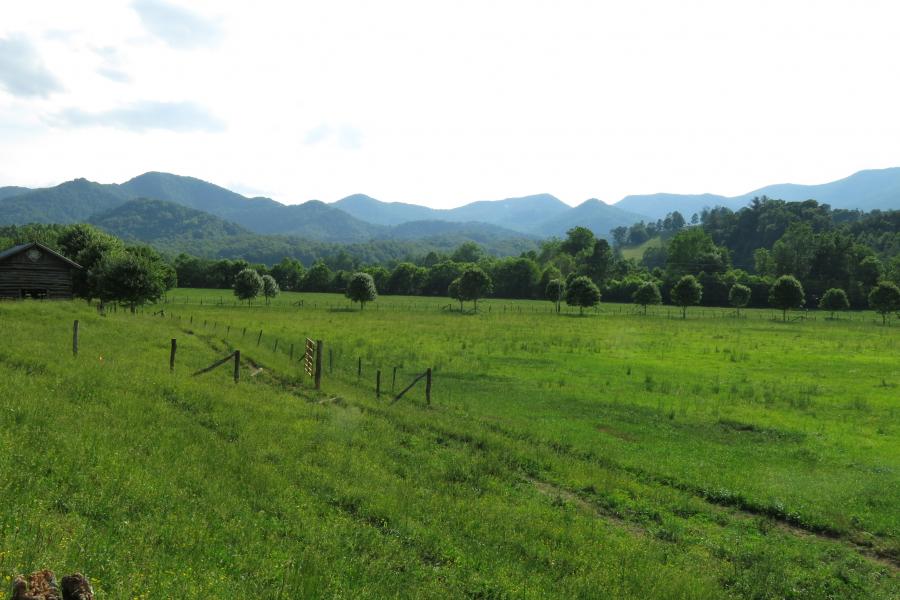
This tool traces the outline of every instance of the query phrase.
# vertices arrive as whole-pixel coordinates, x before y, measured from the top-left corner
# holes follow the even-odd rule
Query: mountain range
[[[694,213],[699,213],[705,208],[724,206],[737,211],[755,197],[765,197],[790,201],[803,201],[812,199],[836,209],[881,210],[900,210],[900,167],[884,169],[860,171],[845,178],[829,183],[814,185],[782,184],[769,185],[738,196],[729,197],[712,194],[672,194],[662,193],[647,195],[630,195],[613,205],[623,210],[643,214],[654,220],[665,217],[667,213],[677,210],[688,218]]]
[[[196,178],[151,171],[121,184],[104,184],[78,179],[47,188],[0,187],[0,224],[90,222],[128,239],[178,246],[177,240],[196,240],[261,235],[278,235],[317,242],[351,244],[380,240],[415,240],[441,238],[442,245],[469,240],[484,243],[501,240],[531,241],[562,235],[573,226],[584,226],[605,237],[611,229],[644,220],[656,220],[677,209],[687,218],[705,208],[724,206],[737,210],[759,195],[788,200],[814,199],[840,209],[900,209],[900,168],[862,171],[832,183],[817,185],[780,184],[768,186],[738,196],[667,194],[631,195],[612,205],[591,198],[573,208],[550,194],[474,202],[452,209],[434,209],[414,204],[381,201],[362,194],[352,195],[330,204],[315,200],[288,206],[269,198],[245,196]]]

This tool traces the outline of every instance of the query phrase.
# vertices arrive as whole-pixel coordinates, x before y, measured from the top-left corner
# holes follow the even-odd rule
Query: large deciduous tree
[[[267,274],[261,277],[262,279],[263,287],[262,291],[267,305],[270,303],[270,299],[278,295],[280,291],[277,281],[271,275]]]
[[[575,256],[592,248],[595,241],[595,237],[592,231],[585,227],[578,226],[567,230],[566,239],[562,241],[560,248],[565,253]]]
[[[747,286],[740,284],[733,284],[729,291],[729,302],[736,310],[737,315],[740,316],[740,310],[748,305],[751,297],[751,289]]]
[[[473,306],[476,313],[478,299],[487,296],[492,292],[493,286],[491,279],[482,269],[476,266],[471,266],[466,269],[459,278],[459,294],[467,300],[473,301]]]
[[[372,276],[367,273],[361,272],[357,272],[352,275],[347,286],[345,294],[351,301],[360,303],[360,309],[364,311],[365,303],[377,300],[377,290],[375,282]]]
[[[793,276],[789,275],[781,275],[774,283],[770,289],[769,297],[769,301],[772,306],[783,311],[783,321],[786,321],[787,312],[792,309],[796,309],[802,307],[805,302],[805,296],[803,288],[799,280]]]
[[[635,304],[640,305],[643,309],[644,316],[647,314],[647,307],[650,305],[659,305],[662,301],[660,292],[656,282],[648,281],[641,284],[635,291],[632,298]]]
[[[702,296],[702,286],[693,275],[685,275],[679,279],[670,292],[670,298],[674,304],[682,309],[682,318],[686,319],[686,311],[688,306],[695,305],[699,303]]]
[[[155,301],[161,298],[166,289],[166,272],[160,268],[161,261],[156,262],[146,255],[139,252],[126,251],[109,253],[102,257],[92,270],[89,276],[93,288],[102,302],[117,302],[127,305],[133,313],[136,306]]]
[[[560,304],[565,295],[565,283],[560,279],[553,279],[548,282],[545,291],[546,298],[554,303],[557,313],[560,313]]]
[[[248,300],[248,306],[251,305],[252,299],[256,298],[263,290],[264,283],[262,278],[255,269],[245,268],[236,275],[234,281],[234,294],[239,300]]]
[[[601,293],[599,289],[588,276],[580,276],[573,279],[566,287],[566,303],[571,306],[578,306],[582,315],[585,308],[589,308],[597,305],[601,299]]]
[[[900,288],[892,282],[886,281],[881,281],[869,292],[868,301],[870,307],[881,315],[883,320],[884,325],[887,319],[887,315],[893,312],[900,312]]]
[[[302,282],[302,287],[304,291],[313,292],[324,292],[329,291],[333,277],[333,273],[323,261],[319,260],[305,273]]]
[[[829,311],[833,320],[836,311],[844,311],[848,309],[850,305],[846,292],[842,289],[838,288],[831,288],[826,291],[819,303],[819,309]]]

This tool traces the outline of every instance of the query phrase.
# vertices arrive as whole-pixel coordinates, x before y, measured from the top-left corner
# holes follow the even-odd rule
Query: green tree
[[[775,269],[774,262],[770,253],[766,248],[759,248],[754,251],[754,266],[756,273],[762,276],[773,275]]]
[[[670,293],[670,300],[677,306],[681,307],[682,311],[682,318],[686,319],[686,310],[688,306],[698,304],[702,296],[702,286],[693,275],[685,275],[674,285]]]
[[[492,292],[493,286],[491,279],[482,269],[476,266],[471,266],[466,269],[459,278],[459,292],[461,296],[467,300],[473,301],[474,310],[477,312],[477,303],[478,299],[486,296]]]
[[[83,267],[83,270],[76,270],[73,275],[73,290],[76,295],[90,302],[92,298],[100,297],[100,291],[96,286],[99,282],[99,278],[90,276],[104,257],[124,251],[124,245],[122,241],[115,237],[102,232],[90,225],[78,224],[70,227],[59,237],[58,244],[62,253]]]
[[[599,289],[588,276],[580,276],[573,279],[570,284],[566,287],[566,303],[571,306],[578,306],[582,316],[584,308],[596,306],[601,301],[601,293]]]
[[[480,246],[479,246],[473,242],[464,242],[457,248],[451,256],[451,261],[458,263],[477,263],[484,255],[484,253]]]
[[[371,266],[362,269],[362,272],[367,273],[372,276],[374,282],[377,290],[381,290],[386,289],[390,276],[390,272],[384,266]]]
[[[416,295],[421,288],[419,278],[419,268],[414,264],[407,262],[402,262],[395,267],[388,281],[388,289],[391,294],[402,295]]]
[[[248,306],[251,305],[252,299],[256,298],[263,291],[264,285],[262,278],[257,271],[248,267],[243,269],[235,276],[234,283],[234,294],[239,300],[248,300]]]
[[[864,257],[859,263],[856,272],[858,278],[866,289],[870,289],[876,285],[881,278],[884,272],[884,267],[877,257],[870,255]]]
[[[639,286],[635,291],[632,298],[635,304],[640,305],[643,309],[644,315],[647,315],[647,307],[650,305],[659,305],[662,301],[661,295],[656,282],[648,281]]]
[[[449,297],[460,302],[460,312],[464,311],[463,310],[463,303],[465,299],[461,294],[460,285],[460,278],[456,278],[449,284],[447,293]]]
[[[263,288],[262,290],[267,306],[270,302],[270,298],[277,296],[280,291],[277,281],[270,274],[262,275]]]
[[[364,310],[365,304],[371,301],[375,301],[377,297],[377,290],[375,282],[373,278],[370,274],[363,272],[358,272],[352,275],[347,286],[345,294],[351,301],[359,303],[361,310]]]
[[[674,279],[683,275],[697,273],[703,270],[707,272],[723,271],[727,265],[727,257],[725,251],[717,247],[710,236],[701,227],[694,227],[683,229],[673,236],[666,247],[666,270],[669,276]]]
[[[437,263],[428,270],[428,275],[423,290],[426,294],[433,295],[442,295],[446,293],[450,284],[461,275],[466,265],[447,260]]]
[[[869,294],[868,299],[869,306],[881,315],[883,320],[883,324],[886,324],[887,315],[891,313],[900,311],[900,288],[892,282],[886,281],[881,281],[873,288]]]
[[[271,268],[270,273],[277,283],[280,289],[291,291],[297,291],[301,289],[303,277],[306,272],[301,262],[292,258],[284,257],[282,261]]]
[[[788,310],[800,308],[805,304],[805,296],[803,288],[799,280],[795,277],[791,275],[783,275],[774,282],[770,289],[769,298],[769,303],[774,307],[783,310],[783,321],[786,321],[786,315]]]
[[[826,291],[819,303],[819,308],[831,312],[831,318],[834,319],[835,312],[840,311],[844,311],[848,309],[850,305],[846,292],[842,289],[838,288],[831,288]]]
[[[518,258],[507,258],[497,261],[492,271],[492,279],[494,286],[494,296],[509,298],[531,298],[535,296],[536,288],[541,274],[537,263],[529,258],[520,257]]]
[[[106,254],[94,268],[91,275],[98,296],[102,302],[113,301],[128,305],[132,313],[137,305],[158,300],[165,291],[165,273],[149,258],[138,253],[122,252]]]
[[[545,289],[545,294],[548,299],[553,302],[556,308],[556,312],[560,313],[560,304],[565,295],[566,288],[564,282],[560,279],[551,279],[548,283]]]
[[[333,274],[326,264],[320,259],[304,274],[302,286],[303,290],[313,292],[324,292],[329,291]]]
[[[815,248],[814,235],[811,226],[807,223],[795,223],[788,227],[785,233],[773,246],[771,253],[776,275],[791,275],[804,280],[809,274],[812,264],[812,256]]]
[[[560,247],[561,251],[573,256],[575,256],[591,248],[595,241],[594,233],[588,228],[578,226],[568,230],[566,234],[566,239],[562,241]]]
[[[604,239],[596,239],[589,252],[584,253],[581,264],[579,268],[579,273],[588,276],[596,285],[601,285],[608,280],[614,259],[613,251],[608,242]]]
[[[751,297],[751,289],[747,286],[740,284],[733,284],[729,291],[729,302],[736,310],[738,316],[740,316],[740,310],[748,305]]]

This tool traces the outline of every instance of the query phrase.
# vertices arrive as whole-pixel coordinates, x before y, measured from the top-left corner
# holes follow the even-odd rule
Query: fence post
[[[380,398],[381,388],[381,371],[380,369],[376,371],[376,398]]]
[[[234,382],[237,384],[240,378],[240,350],[236,350],[234,353]]]
[[[429,406],[431,402],[432,376],[432,369],[428,368],[426,372],[426,401]]]
[[[319,390],[321,385],[322,365],[322,360],[323,344],[322,340],[316,340],[316,353],[315,368],[314,381],[315,389]]]
[[[176,352],[177,344],[177,340],[174,338],[171,339],[170,362],[170,371],[174,371]]]
[[[79,320],[74,320],[73,327],[73,355],[77,357],[78,351],[78,342],[79,324]]]
[[[261,345],[260,344],[263,333],[263,330],[260,330],[258,337],[257,346]]]

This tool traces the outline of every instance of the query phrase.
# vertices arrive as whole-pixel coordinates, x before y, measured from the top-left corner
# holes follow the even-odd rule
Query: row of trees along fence
[[[737,310],[729,307],[710,307],[690,306],[689,313],[692,318],[731,318],[737,316],[744,318],[766,320],[780,320],[779,313],[773,309],[758,308]],[[552,303],[546,306],[541,301],[530,301],[529,305],[514,303],[503,303],[496,300],[485,299],[479,302],[479,312],[491,314],[527,314],[556,313],[557,309]],[[431,302],[386,302],[380,299],[367,310],[386,310],[404,312],[448,312],[459,311],[455,303]],[[273,307],[321,310],[347,310],[356,306],[350,302],[299,301],[283,302],[272,301],[268,308],[260,302],[259,307],[264,309]],[[644,312],[642,307],[631,304],[601,304],[582,312],[588,314],[635,314]],[[172,297],[167,302],[171,304],[190,304],[216,306],[233,305],[223,298],[201,299],[187,297]],[[681,318],[681,307],[665,305],[648,306],[647,315],[664,316],[668,318]],[[817,320],[819,315],[832,319],[831,311],[824,309],[801,308],[791,311],[794,318]],[[840,310],[840,318],[855,321],[878,321],[869,310]],[[582,313],[578,308],[561,304],[560,314],[576,315]],[[144,311],[138,308],[138,315]],[[115,311],[114,307],[108,310]]]

